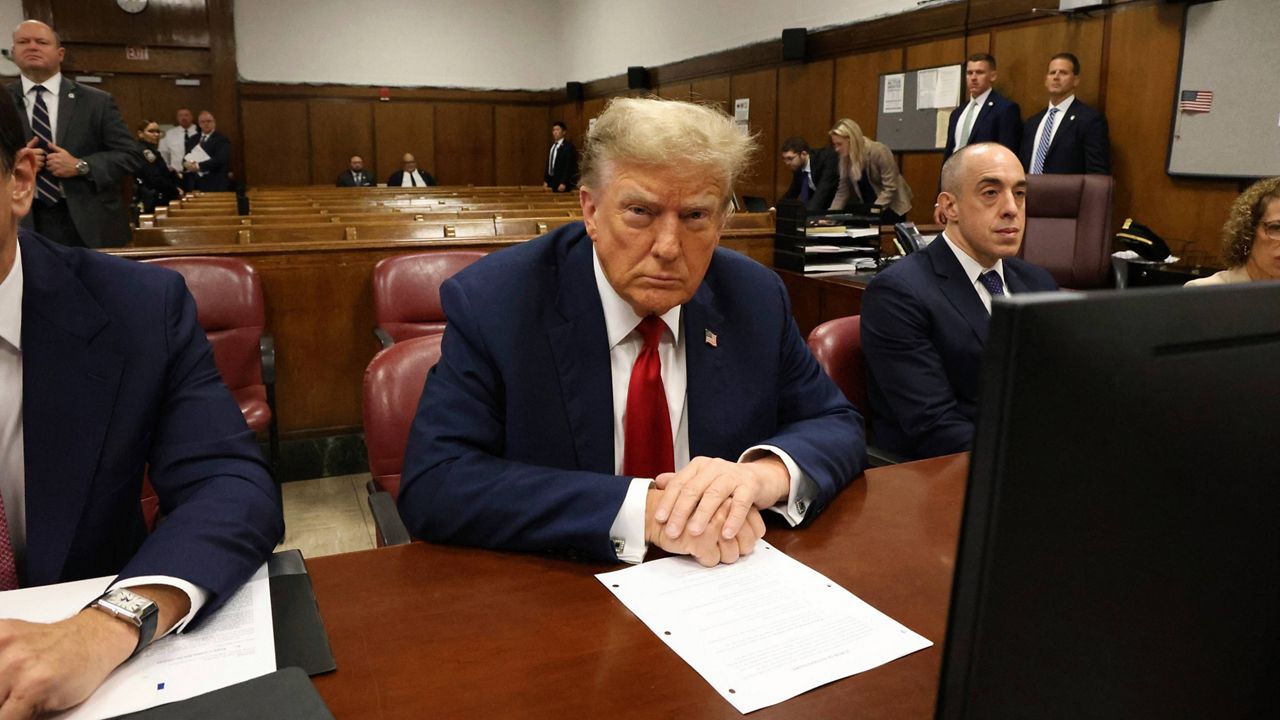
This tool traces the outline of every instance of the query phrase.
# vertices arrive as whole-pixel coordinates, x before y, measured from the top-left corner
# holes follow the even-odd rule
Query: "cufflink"
[[[807,507],[806,503],[802,500],[798,500],[795,504],[795,509],[797,513],[802,515],[806,512]]]
[[[625,549],[625,540],[618,538],[611,538],[611,539],[615,553],[615,555],[620,556],[624,553]]]

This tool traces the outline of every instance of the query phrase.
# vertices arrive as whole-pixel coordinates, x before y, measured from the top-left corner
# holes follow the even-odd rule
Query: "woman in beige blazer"
[[[1257,181],[1237,198],[1233,204],[1222,232],[1223,253],[1228,269],[1208,277],[1190,281],[1186,286],[1200,286],[1280,279],[1280,176]]]
[[[838,212],[851,205],[862,204],[881,206],[882,210],[882,224],[899,223],[911,209],[912,191],[901,174],[891,150],[883,144],[866,138],[857,123],[844,117],[830,131],[831,144],[839,156],[839,183],[829,211]]]

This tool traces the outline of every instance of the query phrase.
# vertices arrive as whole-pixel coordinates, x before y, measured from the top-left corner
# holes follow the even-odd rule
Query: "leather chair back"
[[[180,257],[155,259],[146,261],[181,273],[196,303],[199,323],[206,333],[213,350],[214,360],[221,377],[232,393],[245,416],[248,424],[256,433],[268,429],[272,415],[262,368],[261,340],[265,327],[265,313],[262,287],[259,275],[253,267],[243,260],[229,257]]]
[[[1113,177],[1105,175],[1077,175],[1038,174],[1027,176],[1028,186],[1026,206],[1027,219],[1025,238],[1018,257],[1048,270],[1061,287],[1079,289],[1107,287],[1111,279]]]
[[[428,373],[440,358],[443,334],[436,333],[399,342],[377,354],[367,367],[363,382],[363,412],[364,432],[372,481],[376,489],[384,490],[398,498],[402,464],[410,429]]]
[[[860,316],[856,315],[833,319],[814,327],[808,338],[808,346],[819,364],[864,418],[870,421],[866,365],[860,341]]]
[[[373,297],[376,324],[397,343],[405,339],[444,332],[445,318],[440,300],[440,286],[450,277],[485,255],[483,251],[443,251],[406,254],[385,258],[376,264],[373,274]]]

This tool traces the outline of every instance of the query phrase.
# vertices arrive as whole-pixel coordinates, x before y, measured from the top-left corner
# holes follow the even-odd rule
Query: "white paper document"
[[[704,568],[688,557],[667,558],[596,576],[617,598],[742,714],[772,705],[822,685],[870,669],[932,645],[930,641],[914,633],[817,572],[761,540],[754,553],[733,564]]]
[[[899,113],[903,112],[905,77],[904,73],[884,75],[883,102],[882,110],[883,114]]]
[[[73,709],[46,717],[62,720],[98,720],[185,699],[273,672],[277,669],[268,578],[265,565],[213,615],[203,620],[196,630],[161,639],[115,670],[89,699]],[[60,584],[0,592],[0,618],[52,623],[71,616],[107,589],[113,576]]]

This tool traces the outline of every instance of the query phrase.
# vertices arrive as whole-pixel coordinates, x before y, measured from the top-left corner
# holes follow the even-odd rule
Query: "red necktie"
[[[10,590],[18,588],[18,580],[15,557],[12,548],[3,498],[0,496],[0,591]]]
[[[654,479],[658,474],[674,471],[674,461],[671,423],[661,373],[661,362],[658,348],[664,325],[660,317],[649,315],[636,327],[644,339],[644,344],[634,364],[629,386],[624,427],[624,452],[623,475]]]

